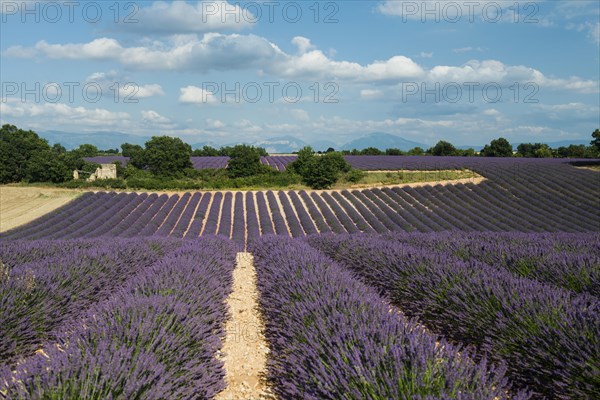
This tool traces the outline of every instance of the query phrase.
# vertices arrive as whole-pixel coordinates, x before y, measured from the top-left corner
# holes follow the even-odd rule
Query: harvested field
[[[66,204],[75,198],[81,195],[81,191],[68,190],[51,188],[28,187],[6,186],[0,186],[0,233],[18,226],[25,224],[50,212]]]

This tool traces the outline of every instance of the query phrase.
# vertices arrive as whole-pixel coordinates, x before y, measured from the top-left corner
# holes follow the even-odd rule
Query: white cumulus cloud
[[[218,102],[216,96],[211,92],[195,86],[188,86],[180,89],[180,93],[179,102],[186,104],[213,104]]]
[[[141,112],[143,119],[149,122],[161,124],[171,123],[170,119],[161,115],[157,112],[152,110],[142,110]]]
[[[212,32],[232,29],[237,30],[250,27],[258,22],[258,16],[253,13],[251,8],[244,8],[237,2],[232,3],[225,1],[198,1],[194,3],[189,3],[185,1],[156,1],[147,7],[141,7],[130,14],[133,21],[127,23],[123,17],[119,27],[124,30],[137,32],[167,34],[189,32]]]

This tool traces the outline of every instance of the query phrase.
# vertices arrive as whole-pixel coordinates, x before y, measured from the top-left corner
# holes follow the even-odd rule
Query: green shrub
[[[345,177],[346,181],[353,183],[357,183],[361,181],[365,176],[366,174],[363,170],[353,169],[346,173]]]
[[[306,147],[298,152],[298,157],[296,161],[288,165],[288,170],[293,173],[300,175],[304,183],[314,189],[325,189],[330,187],[338,181],[342,173],[346,173],[352,170],[351,166],[346,161],[341,153],[337,152],[331,152],[321,156],[316,156],[311,147]]]

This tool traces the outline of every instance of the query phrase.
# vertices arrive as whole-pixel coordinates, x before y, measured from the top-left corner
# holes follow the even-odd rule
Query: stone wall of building
[[[97,179],[117,179],[117,169],[115,164],[101,164],[101,167],[97,168],[94,174],[93,174],[86,180],[90,181],[94,181]]]

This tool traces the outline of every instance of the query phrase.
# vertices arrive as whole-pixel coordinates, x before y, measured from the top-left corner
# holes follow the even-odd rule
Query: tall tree
[[[419,156],[424,154],[424,150],[420,147],[416,147],[412,149],[410,149],[407,153],[407,155],[415,156]]]
[[[204,145],[201,149],[197,149],[192,152],[193,157],[194,156],[219,156],[221,152],[217,149],[207,145]]]
[[[229,176],[233,178],[253,176],[259,174],[265,170],[260,162],[261,152],[258,148],[246,145],[237,145],[229,150],[230,159],[228,165],[228,170]]]
[[[18,182],[28,178],[28,168],[32,168],[36,162],[29,161],[33,159],[38,161],[44,158],[50,157],[52,150],[47,141],[39,137],[36,133],[31,130],[27,131],[20,129],[15,126],[6,124],[0,130],[0,183]]]
[[[123,157],[129,157],[129,164],[135,167],[140,169],[145,167],[144,148],[135,144],[125,143],[121,145],[122,153]]]
[[[186,168],[191,168],[192,164],[190,159],[191,151],[191,146],[183,142],[180,138],[176,138],[167,136],[154,136],[145,144],[144,157],[144,162],[147,167],[153,174],[161,176],[176,176],[182,174]]]
[[[457,149],[450,143],[444,140],[438,142],[435,146],[428,151],[431,154],[435,156],[453,156],[457,154]]]
[[[286,171],[298,174],[302,176],[305,172],[306,169],[310,167],[310,164],[315,156],[314,155],[314,151],[311,146],[306,146],[298,151],[296,160],[286,166]]]
[[[509,143],[507,139],[501,137],[497,139],[491,141],[491,143],[483,148],[480,155],[487,157],[512,157],[513,153],[513,149],[511,144]]]
[[[332,152],[324,154],[320,156],[315,155],[312,147],[305,147],[299,151],[297,160],[287,166],[287,170],[298,174],[301,176],[304,183],[314,189],[325,189],[330,187],[337,182],[342,173],[348,172],[352,169],[340,152]]]
[[[600,129],[596,129],[592,134],[592,136],[593,140],[589,143],[599,152],[600,152]]]
[[[77,149],[73,150],[77,152],[82,156],[80,157],[94,157],[98,155],[98,149],[96,146],[89,144],[82,144]]]

